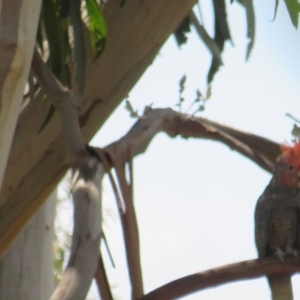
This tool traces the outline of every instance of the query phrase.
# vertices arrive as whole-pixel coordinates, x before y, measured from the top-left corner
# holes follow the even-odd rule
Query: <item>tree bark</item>
[[[35,39],[40,12],[41,0],[19,0],[17,1],[5,0],[0,1],[0,93],[0,126],[1,130],[0,141],[0,156],[1,160],[0,169],[0,190],[1,187],[9,153],[11,146],[23,96],[25,86],[28,76]]]
[[[54,289],[53,260],[53,248],[54,226],[54,221],[56,201],[56,192],[53,192],[38,212],[27,226],[22,234],[16,241],[0,262],[0,299],[11,300],[21,299],[28,300],[33,299],[48,300]]]

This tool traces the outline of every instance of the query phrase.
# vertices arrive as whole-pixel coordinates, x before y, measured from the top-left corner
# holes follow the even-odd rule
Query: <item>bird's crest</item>
[[[280,145],[282,156],[284,157],[291,163],[295,163],[299,169],[300,167],[300,143],[298,140],[291,145],[287,143],[284,143]]]

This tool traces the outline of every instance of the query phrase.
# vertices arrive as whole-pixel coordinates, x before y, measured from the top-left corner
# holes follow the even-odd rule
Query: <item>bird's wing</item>
[[[269,196],[267,196],[263,194],[258,200],[256,205],[255,212],[255,240],[258,253],[259,257],[263,257],[267,255],[267,246],[271,235],[270,208],[268,204]]]

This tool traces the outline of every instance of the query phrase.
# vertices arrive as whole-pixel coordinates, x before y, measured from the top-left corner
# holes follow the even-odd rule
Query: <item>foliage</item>
[[[197,107],[192,114],[193,115],[197,114],[197,113],[205,110],[205,105],[207,101],[211,96],[211,86],[209,85],[207,89],[206,96],[204,97],[199,89],[196,90],[195,95],[196,93],[195,98],[188,107],[185,112],[190,114],[190,110],[196,106]],[[179,82],[179,102],[174,105],[178,107],[179,112],[182,112],[182,105],[185,100],[183,93],[185,89],[185,86],[187,78],[186,75],[183,75]]]
[[[96,0],[43,0],[42,12],[37,35],[37,43],[43,56],[48,56],[48,65],[56,77],[60,80],[62,84],[68,87],[75,86],[80,96],[84,94],[86,63],[86,52],[89,43],[94,53],[95,59],[99,58],[104,49],[107,34],[106,29],[106,25],[101,7]],[[45,119],[39,131],[40,133],[52,118],[55,112],[55,108],[51,106]],[[36,87],[33,86],[31,81],[29,81],[29,94],[33,94]]]

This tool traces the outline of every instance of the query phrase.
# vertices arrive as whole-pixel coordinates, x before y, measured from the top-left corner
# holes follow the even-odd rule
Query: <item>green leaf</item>
[[[291,21],[295,28],[297,29],[298,25],[298,15],[299,5],[298,0],[284,0],[285,3],[289,14],[290,16]]]
[[[130,117],[133,118],[139,118],[139,115],[137,110],[134,110],[133,106],[132,105],[128,99],[126,99],[125,104],[125,109],[130,113]]]
[[[35,86],[33,78],[32,72],[29,73],[28,82],[29,90],[28,94],[29,94],[30,101],[33,101],[35,92]]]
[[[36,40],[39,47],[42,53],[44,52],[44,46],[43,41],[44,43],[44,38],[42,32],[42,25],[41,18],[40,18],[38,26]]]
[[[294,137],[299,138],[300,138],[300,127],[295,124],[294,125],[291,133]]]
[[[181,23],[174,33],[176,41],[178,45],[179,47],[187,42],[187,33],[189,33],[191,31],[190,26],[190,21],[188,15]]]
[[[202,94],[200,90],[198,89],[197,88],[196,93],[197,98],[199,98],[199,100],[202,96]]]
[[[54,106],[52,104],[49,109],[46,117],[40,128],[38,132],[38,134],[41,133],[48,123],[49,123],[53,116],[56,110]]]
[[[276,0],[275,5],[274,14],[272,22],[273,21],[274,21],[277,15],[278,8],[279,2],[279,0]]]
[[[106,29],[106,25],[104,17],[99,5],[96,0],[86,0],[86,6],[88,14],[89,22],[89,27],[91,39],[92,46],[95,52],[96,58],[98,58],[102,52],[104,48],[106,39],[107,32]]]
[[[226,3],[225,0],[213,0],[213,4],[215,24],[215,35],[214,40],[216,43],[221,54],[223,52],[225,43],[227,40],[231,40],[230,30],[229,27],[227,19]],[[207,76],[207,80],[208,84],[211,83],[215,75],[218,71],[221,65],[221,62],[214,56],[213,56],[211,65]]]
[[[79,90],[79,95],[83,95],[84,91],[85,79],[86,55],[85,47],[84,28],[84,24],[82,20],[81,13],[81,0],[71,0],[70,3],[70,17],[73,28],[74,36],[74,58],[76,65],[76,76],[78,84]]]
[[[255,13],[253,4],[253,0],[238,0],[239,3],[243,5],[246,11],[247,25],[247,36],[249,39],[249,40],[246,53],[246,60],[248,60],[252,51],[254,45],[255,35]]]
[[[60,73],[63,59],[63,47],[62,43],[63,39],[62,29],[60,23],[59,17],[58,17],[56,9],[56,5],[53,0],[43,0],[43,13],[42,15],[45,29],[49,46],[49,50],[50,54],[49,59],[49,64],[51,69],[55,75],[59,78]]]
[[[58,5],[56,1],[50,0],[43,0],[43,10],[42,17],[49,46],[49,53],[50,51],[49,60],[49,65],[52,71],[58,79],[59,79],[64,83],[66,82],[65,69],[65,64],[66,59],[70,52],[70,50],[67,33],[67,28],[64,23],[58,15]]]
[[[184,90],[185,89],[186,75],[183,75],[183,76],[180,81],[179,84],[179,93],[181,94]]]

